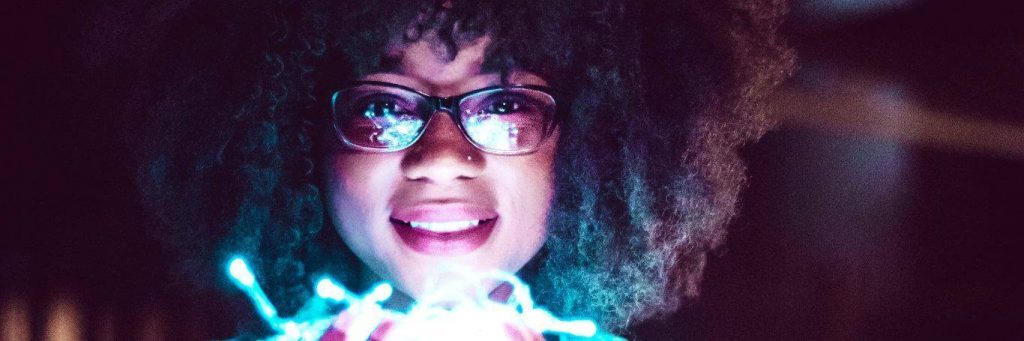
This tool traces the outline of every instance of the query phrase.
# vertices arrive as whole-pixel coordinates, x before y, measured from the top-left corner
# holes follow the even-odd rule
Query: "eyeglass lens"
[[[435,109],[426,96],[404,89],[379,85],[362,85],[338,91],[334,100],[334,122],[342,138],[349,144],[366,149],[384,151],[396,151],[412,145],[422,134]],[[457,106],[459,123],[468,139],[475,145],[486,151],[500,153],[518,153],[535,149],[549,133],[554,122],[554,99],[548,93],[538,90],[512,87],[487,90],[471,94],[461,99]]]

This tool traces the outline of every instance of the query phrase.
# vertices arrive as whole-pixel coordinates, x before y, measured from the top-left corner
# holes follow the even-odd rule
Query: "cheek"
[[[513,158],[502,158],[503,162],[493,165],[502,171],[495,174],[499,193],[504,193],[504,202],[508,208],[509,218],[515,220],[505,222],[516,228],[505,232],[510,233],[502,243],[513,256],[505,260],[505,267],[509,269],[517,269],[530,260],[543,245],[547,237],[547,219],[554,192],[553,159],[553,150],[545,153],[540,152],[526,156],[517,156]]]
[[[544,218],[550,206],[550,202],[553,192],[553,179],[550,173],[550,168],[542,167],[538,165],[509,165],[501,168],[505,170],[504,175],[498,177],[502,183],[499,187],[508,194],[509,206],[524,215],[518,218],[524,218],[530,221],[537,221]]]
[[[374,239],[379,237],[367,232],[380,230],[372,228],[373,222],[383,219],[380,215],[385,214],[389,190],[394,188],[397,171],[398,160],[385,154],[337,154],[326,158],[323,172],[326,182],[325,194],[329,201],[329,215],[345,242],[353,249],[364,249],[370,247]]]
[[[519,228],[515,233],[518,235],[516,239],[518,247],[512,248],[521,253],[514,262],[524,263],[534,256],[546,241],[547,235],[547,218],[550,207],[550,203],[552,196],[550,177],[542,174],[528,174],[514,188],[518,188],[517,196],[513,199],[512,206],[516,211],[516,218],[522,220],[517,224]],[[518,268],[524,264],[517,264]]]

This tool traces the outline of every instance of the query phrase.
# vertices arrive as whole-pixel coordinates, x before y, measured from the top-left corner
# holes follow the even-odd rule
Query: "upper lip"
[[[484,220],[492,219],[497,217],[498,213],[490,206],[467,201],[455,200],[435,200],[406,205],[400,205],[394,208],[390,218],[406,222],[442,222]]]

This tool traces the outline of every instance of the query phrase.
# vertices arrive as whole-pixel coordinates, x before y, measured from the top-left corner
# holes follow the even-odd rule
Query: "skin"
[[[332,145],[328,148],[323,165],[330,217],[343,241],[380,279],[391,282],[396,288],[414,298],[421,298],[426,281],[450,266],[476,271],[499,270],[514,272],[522,268],[540,249],[546,237],[546,220],[553,192],[553,162],[559,132],[547,138],[538,150],[527,155],[506,156],[489,154],[474,147],[445,112],[434,114],[423,136],[412,146],[402,151],[386,153],[363,152],[346,148],[331,135]],[[365,75],[361,80],[383,81],[403,85],[437,96],[451,96],[500,83],[500,75],[483,71],[481,67],[490,38],[486,36],[461,46],[454,59],[445,58],[440,42],[430,34],[423,39],[406,45],[395,45],[386,52],[400,61],[395,71]],[[492,208],[500,215],[494,231],[483,245],[469,253],[458,255],[429,255],[412,249],[400,240],[389,220],[395,207],[427,202],[453,202],[472,202]],[[545,80],[530,72],[518,71],[511,74],[509,80],[512,84],[547,85]]]

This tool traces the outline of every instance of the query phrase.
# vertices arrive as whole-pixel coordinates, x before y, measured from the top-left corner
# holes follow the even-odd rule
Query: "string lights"
[[[345,340],[366,340],[386,322],[390,323],[385,340],[508,340],[511,332],[518,332],[520,337],[547,334],[589,340],[625,340],[620,337],[598,331],[596,324],[590,320],[560,320],[545,309],[535,306],[528,286],[513,275],[497,271],[477,274],[467,270],[450,270],[443,285],[439,280],[428,284],[428,294],[411,306],[407,313],[385,308],[382,304],[390,298],[394,290],[389,283],[378,284],[363,295],[357,295],[329,277],[323,277],[315,283],[315,294],[294,317],[286,318],[281,317],[260,286],[254,273],[242,258],[236,256],[228,263],[228,273],[233,282],[251,299],[261,317],[277,334],[267,339],[279,341],[318,340],[335,325],[337,307],[344,306],[344,313],[351,317],[344,331]],[[500,283],[511,285],[513,291],[506,302],[491,300],[485,283]]]

